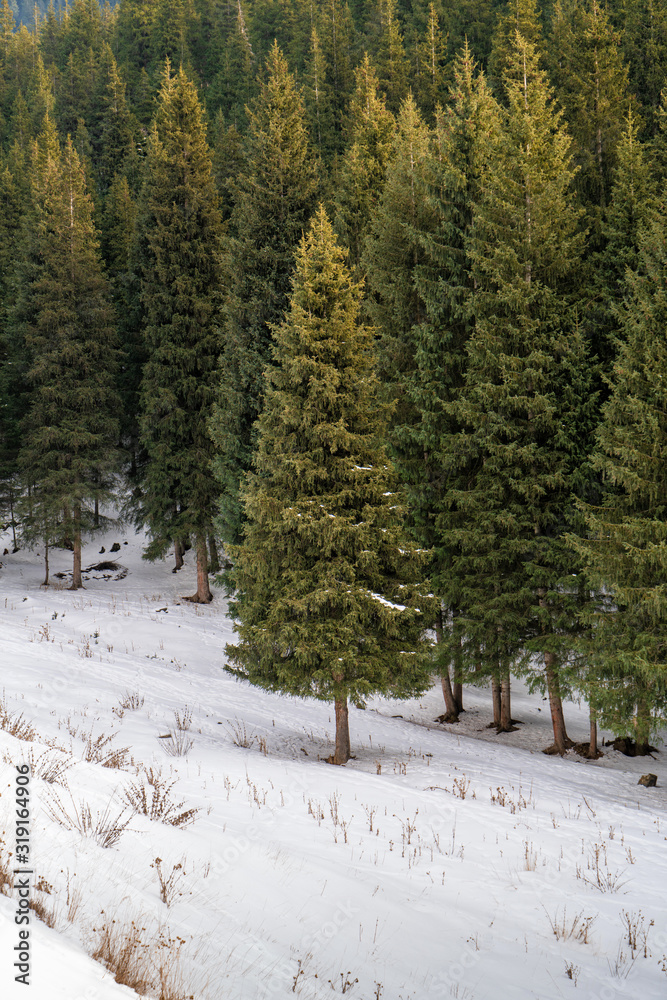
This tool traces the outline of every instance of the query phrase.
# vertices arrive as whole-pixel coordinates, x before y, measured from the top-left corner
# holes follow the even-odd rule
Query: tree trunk
[[[208,543],[210,556],[209,565],[209,572],[214,575],[218,574],[220,571],[220,563],[216,540],[214,535],[208,535]]]
[[[174,540],[174,552],[175,564],[172,570],[173,574],[177,572],[184,566],[183,555],[183,547],[180,539],[176,538]]]
[[[45,578],[42,586],[47,587],[49,584],[49,547],[48,538],[45,538],[45,554],[44,558],[45,566]]]
[[[455,723],[459,721],[458,716],[455,699],[452,689],[449,672],[441,674],[441,685],[445,702],[446,710],[445,714],[438,717],[438,721],[444,723]]]
[[[351,758],[349,729],[348,706],[347,696],[335,698],[335,717],[336,723],[335,746],[334,754],[327,759],[329,763],[337,765],[343,765]]]
[[[491,680],[493,707],[493,721],[492,726],[497,728],[500,727],[501,721],[501,685],[499,677],[494,675]]]
[[[74,523],[73,552],[73,579],[70,589],[75,590],[83,588],[83,584],[81,570],[82,552],[81,529],[81,512],[79,507],[74,507]]]
[[[511,680],[509,667],[504,667],[501,676],[500,682],[501,696],[500,719],[500,724],[498,728],[498,732],[510,732],[515,729],[512,725],[511,710]]]
[[[544,751],[546,753],[564,755],[568,749],[574,745],[567,735],[565,726],[555,653],[545,652],[544,657],[546,678],[554,738],[554,743]]]
[[[587,759],[598,759],[602,754],[597,748],[597,740],[598,736],[597,729],[597,720],[596,713],[592,706],[589,706],[589,746],[586,755]]]
[[[13,490],[10,494],[10,510],[12,531],[13,541],[13,551],[15,554],[18,550],[16,536],[16,524],[14,516],[13,507]]]
[[[463,656],[460,630],[456,626],[456,619],[459,615],[459,611],[455,608],[453,611],[454,623],[457,635],[457,639],[454,650],[453,675],[453,695],[456,713],[458,714],[464,711],[463,702],[463,685],[461,679],[463,675]]]
[[[211,602],[213,598],[210,589],[208,575],[208,563],[207,552],[206,537],[203,533],[196,536],[197,570],[197,590],[195,594],[185,599],[195,603],[207,603]]]
[[[446,710],[444,714],[438,717],[438,721],[444,723],[455,723],[459,721],[448,668],[441,675],[441,684]],[[442,612],[442,608],[439,608],[436,617],[435,624],[436,640],[438,645],[441,646],[444,639],[444,625]]]
[[[650,713],[645,697],[639,697],[637,704],[637,710],[635,724],[636,750],[636,755],[641,756],[650,754],[651,750],[649,741],[650,731]]]
[[[94,503],[94,527],[99,527],[99,501],[96,496]]]

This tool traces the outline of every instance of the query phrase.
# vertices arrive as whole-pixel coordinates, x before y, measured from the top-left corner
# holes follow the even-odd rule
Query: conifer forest
[[[227,670],[267,690],[319,698],[335,706],[334,764],[351,758],[347,708],[375,694],[413,697],[441,677],[446,722],[458,719],[464,684],[491,686],[496,730],[511,730],[511,678],[525,677],[548,698],[556,755],[571,747],[561,705],[566,696],[581,696],[590,707],[590,757],[598,755],[598,725],[647,754],[667,708],[667,0],[121,0],[115,7],[88,0],[34,7],[5,0],[0,5],[0,519],[17,547],[40,546],[47,584],[51,549],[72,549],[72,589],[82,587],[81,544],[114,512],[147,530],[147,560],[172,552],[176,572],[189,549],[197,565],[196,605],[226,594],[236,636],[226,649]]]

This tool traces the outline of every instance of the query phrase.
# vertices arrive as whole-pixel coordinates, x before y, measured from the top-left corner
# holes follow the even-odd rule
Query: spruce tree
[[[416,90],[420,107],[427,115],[433,115],[438,104],[443,103],[446,95],[445,83],[447,58],[446,39],[441,31],[439,18],[434,4],[430,3],[426,28],[416,47]]]
[[[575,185],[594,225],[592,236],[594,243],[599,235],[600,216],[608,202],[614,167],[617,161],[616,152],[623,130],[628,106],[628,71],[623,62],[619,34],[613,28],[608,15],[598,0],[590,0],[585,6],[573,5],[567,9],[558,4],[553,22],[550,52],[550,72],[556,95],[564,109],[566,122],[574,143],[575,162],[579,167]]]
[[[380,198],[395,131],[395,121],[378,89],[377,75],[367,53],[356,72],[356,86],[350,107],[348,125],[350,144],[344,155],[337,198],[335,223],[339,235],[350,252],[350,262],[353,267],[359,267],[372,216]]]
[[[220,391],[211,430],[218,452],[215,467],[221,486],[219,529],[224,542],[237,541],[242,517],[237,490],[245,472],[249,469],[254,445],[254,426],[260,411],[265,381],[265,371],[270,362],[271,325],[281,319],[287,305],[296,248],[312,214],[318,182],[317,166],[308,136],[303,98],[280,50],[274,45],[267,61],[267,79],[251,109],[243,166],[232,186],[235,197],[226,247],[230,262],[228,294],[224,309]]]
[[[507,0],[493,33],[491,53],[489,59],[488,74],[495,93],[506,102],[507,95],[504,81],[510,65],[514,66],[514,51],[517,31],[522,38],[534,46],[536,53],[541,54],[544,46],[540,16],[537,0]],[[520,71],[518,66],[515,71]]]
[[[593,462],[603,481],[604,493],[598,505],[581,504],[587,529],[569,538],[575,550],[585,559],[588,576],[598,600],[590,604],[584,617],[591,631],[583,652],[588,662],[585,691],[606,726],[620,736],[634,736],[638,753],[648,753],[650,736],[667,713],[667,679],[665,583],[667,568],[667,345],[664,334],[667,327],[667,238],[664,203],[641,240],[638,269],[628,275],[628,294],[622,314],[619,352],[608,378],[610,396],[604,406]]]
[[[373,333],[359,322],[361,287],[353,282],[324,209],[320,208],[298,250],[291,302],[283,323],[275,328],[274,367],[270,369],[265,404],[260,420],[255,472],[248,476],[243,496],[247,520],[242,544],[231,550],[236,597],[232,609],[240,642],[227,647],[229,670],[257,685],[295,695],[312,696],[335,703],[336,739],[331,763],[344,764],[351,757],[347,699],[359,705],[375,691],[403,697],[428,688],[428,667],[422,635],[428,601],[413,583],[417,557],[409,543],[401,538],[393,480],[382,440],[382,411],[377,380],[373,371]]]
[[[25,222],[21,260],[17,272],[17,301],[11,318],[15,337],[24,344],[29,392],[19,461],[31,496],[23,505],[27,537],[41,537],[47,546],[57,538],[70,538],[73,545],[73,590],[82,586],[81,563],[82,535],[94,527],[96,507],[111,499],[111,473],[117,466],[118,401],[113,380],[117,357],[113,316],[102,271],[90,197],[86,192],[84,169],[69,137],[61,153],[52,123],[47,117],[42,135],[33,148],[31,171],[32,205]]]
[[[194,86],[182,70],[172,77],[167,64],[148,150],[140,223],[141,300],[144,312],[144,331],[147,356],[141,388],[141,440],[147,454],[141,510],[153,540],[145,553],[149,559],[162,555],[170,543],[194,536],[197,560],[197,591],[190,600],[202,603],[212,600],[208,578],[207,538],[211,533],[218,489],[210,467],[213,449],[207,430],[216,381],[215,372],[221,344],[218,313],[220,302],[222,225],[202,109]]]
[[[464,386],[451,408],[462,429],[450,439],[450,460],[467,470],[467,481],[460,481],[448,493],[449,513],[442,513],[445,541],[454,555],[452,567],[469,655],[477,658],[480,648],[508,684],[511,665],[521,661],[524,649],[542,652],[552,715],[555,751],[563,753],[568,745],[562,713],[560,684],[576,620],[576,563],[562,542],[562,533],[571,521],[570,496],[576,485],[594,418],[585,346],[573,311],[584,238],[579,231],[580,213],[573,203],[569,137],[561,125],[544,72],[539,69],[536,49],[516,33],[514,53],[503,81],[508,100],[507,120],[486,175],[467,244],[475,286],[474,303],[475,328],[469,340]],[[500,727],[508,729],[511,721],[507,710]]]
[[[414,273],[415,287],[423,303],[424,320],[413,328],[415,371],[406,383],[406,393],[414,409],[416,421],[395,426],[396,460],[408,487],[411,522],[421,545],[432,553],[427,575],[440,602],[436,619],[437,657],[445,702],[444,722],[456,722],[462,705],[461,684],[464,676],[476,683],[491,676],[496,695],[501,681],[492,663],[483,671],[478,660],[461,657],[461,596],[451,563],[459,548],[446,533],[450,490],[469,479],[471,471],[461,464],[452,443],[461,426],[452,409],[462,389],[467,360],[466,349],[474,325],[473,296],[475,282],[468,253],[475,207],[481,198],[491,151],[498,144],[501,128],[500,113],[483,73],[478,73],[470,49],[466,44],[453,65],[454,78],[447,107],[438,114],[424,181],[424,197],[436,215],[436,225],[415,231],[423,255]],[[494,723],[501,725],[500,704],[494,697]]]
[[[403,44],[403,39],[398,17],[398,0],[375,0],[373,13],[374,21],[372,33],[376,38],[372,47],[378,74],[378,82],[386,97],[387,104],[392,113],[397,113],[401,103],[407,94],[408,82],[408,65]]]
[[[639,140],[639,123],[630,108],[626,120],[626,124],[617,149],[617,163],[614,173],[609,204],[602,218],[601,228],[602,250],[593,258],[595,281],[597,294],[593,314],[588,316],[593,348],[607,372],[616,354],[619,323],[618,311],[626,295],[626,272],[637,270],[640,238],[656,212],[656,189],[646,148]]]

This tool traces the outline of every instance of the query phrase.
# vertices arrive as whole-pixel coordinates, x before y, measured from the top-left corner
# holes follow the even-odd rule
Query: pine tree
[[[537,0],[507,0],[503,13],[499,15],[497,23],[493,33],[491,53],[489,59],[488,74],[495,93],[505,101],[507,96],[504,80],[511,66],[517,71],[514,56],[516,33],[520,34],[523,39],[533,45],[537,53],[541,56],[544,45]]]
[[[242,515],[237,490],[244,474],[249,468],[254,447],[254,424],[260,412],[267,366],[270,362],[271,325],[280,321],[287,305],[296,248],[313,210],[318,180],[317,167],[309,141],[303,97],[281,51],[274,45],[267,61],[267,80],[251,110],[247,137],[245,163],[235,182],[235,203],[230,221],[231,236],[226,242],[230,263],[229,291],[224,313],[224,340],[221,361],[221,386],[211,431],[219,454],[214,465],[221,484],[219,530],[225,543],[238,540]]]
[[[81,565],[82,535],[93,528],[95,507],[111,498],[110,474],[117,465],[118,402],[113,384],[116,355],[112,312],[102,272],[90,198],[85,189],[85,173],[70,138],[61,153],[52,123],[47,117],[42,135],[34,147],[32,157],[32,205],[25,224],[22,259],[17,272],[17,299],[12,319],[16,337],[24,344],[30,389],[19,460],[32,496],[24,506],[27,537],[41,536],[47,546],[58,537],[70,538],[73,544],[73,590],[82,586]]]
[[[338,139],[337,152],[342,151],[343,125],[346,117],[350,94],[354,84],[352,53],[354,48],[354,26],[349,6],[341,0],[326,0],[318,5],[316,25],[324,57],[328,70],[328,79],[333,95],[333,106],[336,134]]]
[[[499,679],[495,670],[468,670],[461,654],[461,594],[451,566],[459,546],[448,537],[449,491],[469,479],[470,470],[460,466],[453,443],[461,427],[452,409],[461,391],[467,362],[466,348],[474,326],[473,303],[474,279],[468,254],[475,206],[480,201],[492,149],[497,145],[501,129],[500,112],[483,74],[478,72],[467,44],[454,62],[454,79],[447,108],[438,114],[424,181],[424,196],[435,215],[435,225],[418,228],[414,235],[418,239],[422,257],[414,275],[415,289],[423,303],[424,320],[411,331],[416,369],[404,387],[415,414],[413,421],[398,422],[393,429],[395,457],[407,486],[412,525],[420,544],[432,553],[427,575],[440,604],[436,620],[437,656],[445,702],[444,721],[456,722],[461,708],[461,683],[464,676],[476,683],[490,674],[497,694]],[[494,700],[494,722],[500,726],[500,705]]]
[[[622,0],[616,22],[621,30],[621,43],[624,60],[628,67],[630,90],[639,101],[643,114],[647,119],[649,134],[654,132],[662,89],[667,85],[667,5],[664,0]]]
[[[378,91],[378,82],[375,70],[369,58],[366,54],[356,73],[356,86],[350,107],[348,128],[350,143],[343,160],[337,199],[335,224],[338,233],[350,252],[350,262],[353,267],[360,266],[365,240],[368,233],[371,219],[380,199],[395,130],[395,120]]]
[[[398,7],[397,0],[374,0],[374,33],[377,37],[372,50],[377,68],[378,82],[386,97],[387,105],[393,113],[397,113],[401,103],[407,94],[408,82],[408,62],[406,58],[398,16]]]
[[[617,150],[617,163],[614,174],[609,205],[602,218],[601,233],[603,248],[593,259],[598,294],[594,316],[589,316],[589,326],[595,325],[591,332],[594,351],[607,371],[615,355],[617,347],[615,341],[619,324],[618,312],[626,293],[626,272],[637,270],[640,238],[656,212],[656,192],[647,150],[639,140],[639,124],[630,107],[626,120],[626,125]]]
[[[416,90],[420,107],[427,115],[433,115],[438,104],[444,103],[445,94],[446,66],[447,60],[446,41],[441,30],[438,15],[434,4],[430,2],[427,26],[423,36],[417,44]]]
[[[217,488],[210,466],[213,448],[206,429],[215,390],[215,372],[221,345],[218,312],[220,302],[222,225],[202,111],[194,86],[182,70],[172,77],[167,64],[148,150],[140,220],[141,288],[147,356],[141,388],[141,436],[147,454],[141,509],[152,538],[146,558],[161,556],[171,541],[195,536],[197,561],[197,591],[191,600],[201,603],[212,600],[208,579],[207,536],[211,534]]]
[[[117,332],[122,356],[122,360],[117,373],[117,386],[121,402],[120,439],[130,461],[130,477],[136,477],[139,448],[139,394],[142,372],[146,357],[146,347],[142,331],[142,313],[140,301],[140,282],[137,272],[137,237],[136,228],[138,208],[126,176],[115,174],[104,199],[100,219],[100,245],[110,288],[111,299],[115,308]]]
[[[0,509],[4,515],[8,514],[14,534],[14,547],[16,542],[14,506],[18,492],[18,457],[21,441],[20,421],[26,393],[22,360],[23,350],[8,331],[8,321],[14,298],[13,274],[15,263],[20,254],[19,238],[21,230],[21,219],[26,211],[25,199],[11,172],[0,160]]]
[[[647,753],[651,732],[667,714],[667,659],[665,643],[665,592],[667,537],[667,345],[664,338],[667,321],[667,233],[665,229],[665,205],[661,207],[640,243],[639,266],[628,278],[628,295],[622,322],[621,347],[608,379],[610,395],[605,403],[593,461],[604,482],[604,495],[599,505],[581,504],[588,529],[569,539],[587,565],[587,572],[599,602],[590,606],[585,618],[591,631],[584,651],[590,665],[586,693],[599,710],[604,724],[621,736],[634,735],[639,753]]]
[[[619,34],[614,30],[606,13],[597,0],[591,0],[587,7],[575,5],[568,9],[558,6],[552,27],[550,73],[557,97],[565,111],[565,120],[574,143],[575,162],[579,167],[576,183],[582,201],[595,225],[592,234],[594,241],[599,233],[600,214],[608,203],[613,173],[616,163],[616,150],[622,134],[628,106],[628,71],[622,60]]]
[[[312,696],[335,703],[336,741],[331,763],[344,764],[350,757],[348,698],[358,705],[376,691],[404,697],[427,688],[429,681],[422,634],[424,598],[413,584],[416,555],[401,535],[391,474],[382,441],[382,411],[373,370],[373,331],[359,323],[360,286],[354,284],[325,212],[321,207],[298,250],[292,297],[284,322],[275,329],[275,366],[270,371],[265,406],[261,416],[254,474],[248,476],[243,498],[247,518],[242,545],[232,550],[237,595],[232,607],[240,642],[227,648],[230,670],[257,685],[295,695]]]
[[[392,416],[392,424],[401,425],[412,418],[404,410],[413,411],[405,396],[405,377],[415,369],[413,327],[423,322],[425,317],[424,305],[415,284],[417,271],[424,261],[424,252],[420,243],[425,233],[433,232],[437,225],[437,215],[424,193],[426,162],[430,152],[430,133],[419,112],[413,98],[409,96],[401,107],[388,169],[379,207],[371,222],[362,260],[363,269],[367,276],[367,312],[378,333],[379,375],[389,395],[397,405]]]
[[[338,145],[335,123],[334,97],[329,78],[329,71],[317,31],[314,27],[311,37],[311,48],[304,75],[306,83],[305,98],[311,135],[323,161],[330,163]]]
[[[570,139],[562,127],[534,47],[516,34],[514,55],[504,79],[508,102],[507,122],[486,175],[467,244],[476,287],[474,301],[475,328],[468,343],[468,358],[463,389],[452,410],[463,428],[451,438],[451,460],[466,468],[468,478],[449,491],[450,514],[441,516],[447,545],[456,552],[452,564],[469,653],[475,659],[480,651],[508,682],[510,666],[519,661],[525,648],[544,654],[546,684],[550,699],[556,751],[562,753],[568,745],[562,714],[560,684],[576,616],[576,564],[560,538],[570,516],[570,496],[575,488],[594,417],[585,347],[572,309],[583,244],[571,190],[574,174],[569,155]],[[508,711],[501,728],[511,725]]]

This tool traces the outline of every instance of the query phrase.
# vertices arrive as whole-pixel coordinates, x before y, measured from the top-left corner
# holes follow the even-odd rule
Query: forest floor
[[[551,736],[548,703],[516,682],[513,705],[517,731],[499,736],[489,729],[489,692],[466,687],[461,723],[447,727],[434,721],[444,708],[439,684],[419,700],[396,702],[378,698],[349,714],[354,758],[342,769],[326,765],[335,727],[331,705],[256,690],[223,672],[224,647],[234,636],[221,595],[208,607],[182,600],[196,589],[192,552],[180,574],[172,575],[170,559],[153,564],[141,561],[142,535],[118,528],[85,547],[84,567],[113,562],[116,566],[88,571],[84,591],[68,591],[71,553],[55,549],[50,556],[53,585],[45,589],[40,551],[12,552],[8,535],[0,541],[0,640],[0,888],[0,991],[9,1000],[115,1000],[137,994],[104,969],[103,959],[140,992],[169,1000],[330,1000],[343,994],[353,1000],[553,1000],[657,1000],[667,995],[667,759],[662,741],[654,757],[628,758],[609,747],[597,762],[543,755]],[[1,880],[14,866],[16,765],[30,763],[32,900],[51,926],[30,915],[30,991],[14,981],[17,891]],[[565,707],[570,737],[588,739],[587,707],[569,701]],[[659,777],[655,789],[636,784],[647,771]]]

